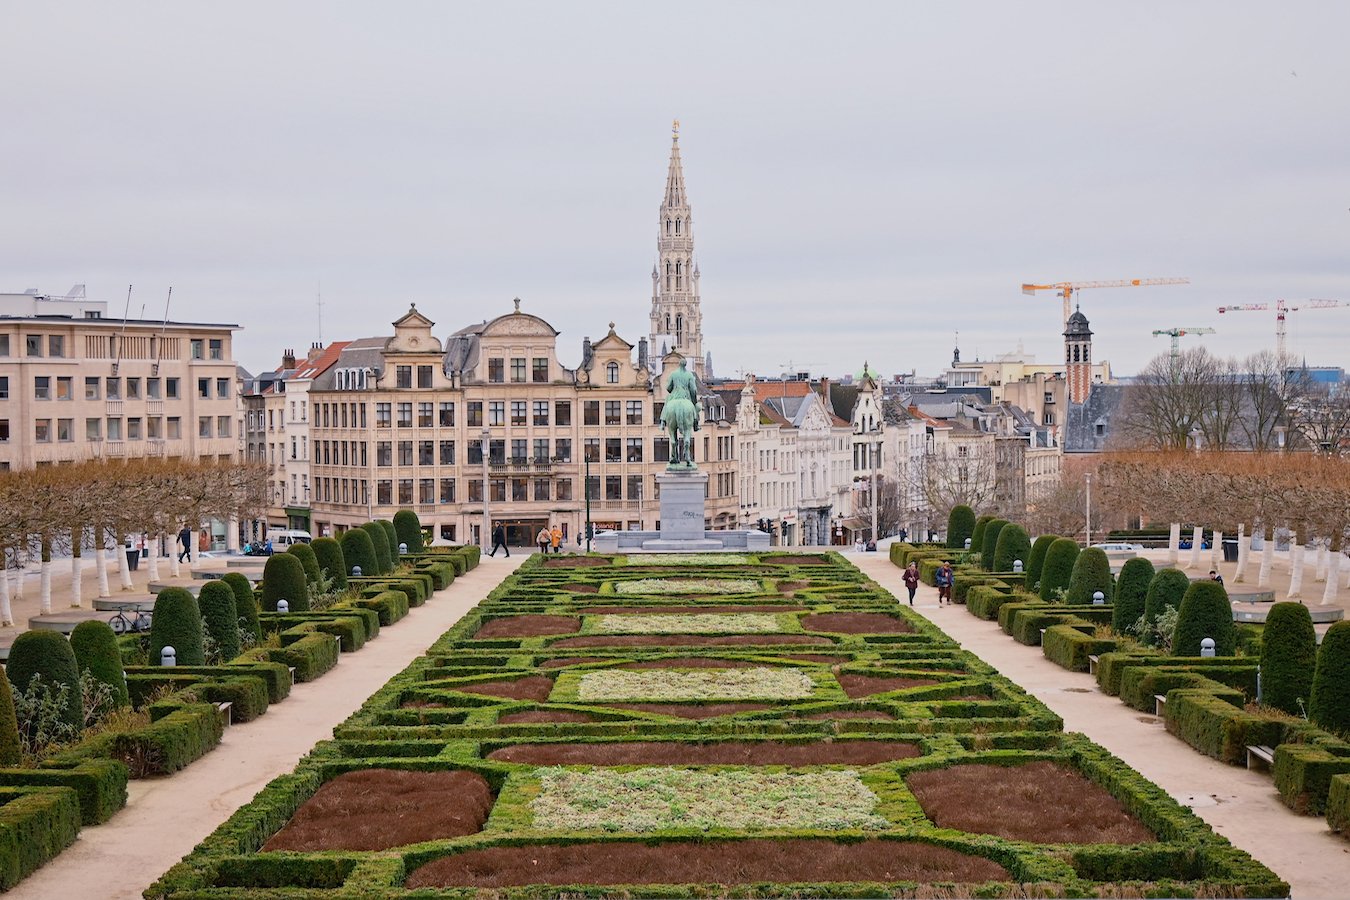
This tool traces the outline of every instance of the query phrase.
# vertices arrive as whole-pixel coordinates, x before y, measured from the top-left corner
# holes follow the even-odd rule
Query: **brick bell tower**
[[[1066,376],[1069,403],[1082,403],[1086,400],[1092,380],[1092,335],[1087,318],[1076,308],[1067,321],[1064,333],[1066,361]]]

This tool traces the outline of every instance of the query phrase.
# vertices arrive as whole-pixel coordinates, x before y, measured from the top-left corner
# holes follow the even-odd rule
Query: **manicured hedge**
[[[1145,601],[1145,615],[1149,623],[1154,623],[1168,606],[1179,608],[1183,598],[1190,585],[1190,579],[1184,572],[1175,568],[1162,568],[1156,573],[1148,588]]]
[[[1113,596],[1113,581],[1109,560],[1104,551],[1094,547],[1089,547],[1079,552],[1075,560],[1065,596],[1065,602],[1071,604],[1094,604],[1094,593],[1101,592],[1106,603],[1111,603]]]
[[[387,536],[377,522],[372,521],[359,526],[370,537],[376,562],[376,571],[372,574],[383,575],[392,571],[393,564]]]
[[[104,823],[125,806],[127,797],[128,769],[123,763],[105,758],[76,758],[63,755],[46,761],[37,769],[0,768],[0,787],[65,787],[75,791],[83,825],[94,825]]]
[[[18,765],[21,758],[21,748],[16,713],[10,683],[7,677],[0,677],[0,765],[5,767]]]
[[[304,570],[307,582],[311,585],[316,585],[320,582],[321,571],[315,552],[309,544],[297,543],[290,546],[287,551],[299,559]]]
[[[1177,656],[1200,656],[1202,639],[1211,638],[1215,643],[1215,655],[1222,657],[1233,656],[1236,650],[1236,631],[1234,627],[1232,609],[1224,585],[1214,581],[1200,581],[1190,585],[1182,599],[1172,643],[1172,655]]]
[[[1323,728],[1350,735],[1350,620],[1343,620],[1332,625],[1324,636],[1318,652],[1308,713],[1310,719]]]
[[[347,568],[348,578],[352,575],[355,568],[360,568],[362,576],[370,577],[382,574],[370,534],[363,528],[355,528],[342,533],[339,542]]]
[[[408,553],[412,554],[421,553],[424,548],[424,538],[419,518],[416,512],[410,509],[401,509],[395,513],[392,523],[397,535],[398,542],[406,545]]]
[[[120,649],[117,642],[117,637],[107,623],[96,620],[90,620],[79,623],[70,634],[70,644],[76,658],[78,669],[82,672],[87,670],[96,681],[108,686],[114,703],[117,707],[127,706],[128,698]]]
[[[1068,538],[1059,538],[1052,543],[1046,553],[1040,574],[1040,587],[1039,591],[1041,599],[1048,601],[1055,599],[1057,589],[1067,590],[1079,552],[1078,542]]]
[[[333,635],[323,632],[310,632],[286,644],[280,649],[272,648],[267,651],[269,659],[295,668],[295,678],[297,682],[308,682],[319,678],[337,664],[339,652],[338,642]]]
[[[998,537],[1006,526],[1011,524],[1006,520],[1000,518],[991,520],[986,525],[982,537],[982,545],[980,549],[980,565],[987,570],[992,572],[996,569],[995,560]]]
[[[1304,604],[1293,602],[1274,603],[1267,614],[1261,642],[1262,700],[1263,704],[1300,716],[1309,706],[1317,655],[1316,636],[1310,612]]]
[[[16,692],[22,693],[28,689],[35,678],[48,690],[54,693],[64,684],[67,688],[61,719],[66,725],[78,729],[83,727],[84,711],[76,658],[67,638],[58,632],[40,629],[23,632],[14,639],[5,668],[6,673]]]
[[[1048,534],[1037,537],[1031,548],[1025,569],[1026,583],[1029,589],[1038,589],[1038,584],[1041,578],[1045,557],[1050,546],[1058,539],[1057,535]]]
[[[381,626],[389,626],[400,620],[408,614],[408,605],[407,596],[404,592],[391,590],[382,592],[375,597],[353,601],[353,605],[362,608],[377,611]]]
[[[347,585],[347,579],[349,572],[349,567],[345,560],[341,545],[335,539],[328,537],[321,537],[313,541],[310,545],[321,571],[333,579],[333,588],[337,590],[344,590]]]
[[[290,611],[305,611],[309,609],[309,588],[303,565],[297,556],[287,553],[273,555],[268,560],[264,569],[261,596],[261,611],[276,612],[278,600],[286,599]]]
[[[1010,602],[1016,599],[1014,595],[1005,589],[995,585],[981,584],[970,588],[966,595],[966,602],[967,610],[978,618],[986,620],[997,620],[999,608],[1005,603]]]
[[[1125,561],[1117,581],[1113,603],[1113,616],[1112,627],[1116,634],[1123,635],[1134,626],[1138,619],[1144,615],[1146,596],[1155,573],[1153,563],[1141,556]]]
[[[1046,658],[1066,669],[1073,671],[1089,671],[1089,656],[1102,654],[1116,649],[1116,642],[1111,639],[1096,638],[1091,632],[1069,623],[1051,624],[1042,636],[1041,641],[1043,653]]]
[[[1276,788],[1287,806],[1300,814],[1319,815],[1326,813],[1333,777],[1350,774],[1350,746],[1341,741],[1327,741],[1323,743],[1283,743],[1276,747],[1273,771]]]
[[[203,624],[197,601],[185,588],[171,587],[163,590],[158,594],[154,605],[148,661],[150,665],[160,665],[162,648],[173,646],[177,665],[204,665]]]
[[[1247,745],[1277,746],[1281,741],[1284,728],[1279,722],[1249,713],[1206,689],[1172,689],[1166,694],[1165,723],[1168,730],[1202,753],[1232,765],[1245,765]]]
[[[222,663],[231,660],[241,652],[239,621],[234,590],[229,585],[217,579],[202,585],[197,599],[206,631],[215,641]]]
[[[997,572],[1013,571],[1015,561],[1021,561],[1025,564],[1030,554],[1031,543],[1025,528],[1015,523],[1009,523],[1000,531],[996,542],[993,560],[993,570]]]
[[[968,505],[956,505],[951,510],[948,518],[946,547],[956,549],[963,549],[965,545],[965,540],[972,537],[974,531],[976,519],[974,511]]]
[[[990,521],[993,521],[996,517],[992,515],[982,515],[977,518],[971,536],[971,541],[970,550],[975,553],[982,553],[984,538],[986,527]]]
[[[1327,824],[1333,832],[1345,837],[1350,836],[1350,773],[1333,776],[1330,782],[1326,806],[1326,814]]]
[[[391,521],[382,519],[375,522],[385,537],[389,553],[390,565],[388,571],[392,572],[400,564],[399,541],[396,530]]]
[[[8,890],[75,841],[81,825],[78,797],[74,791],[65,787],[0,787],[0,891]]]
[[[260,639],[262,633],[258,618],[258,604],[252,584],[242,573],[232,572],[225,574],[220,580],[230,586],[235,596],[235,605],[240,629],[249,633],[256,639]]]

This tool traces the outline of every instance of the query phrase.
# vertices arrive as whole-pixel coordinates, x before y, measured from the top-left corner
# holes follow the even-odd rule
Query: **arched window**
[[[680,235],[682,228],[682,223],[680,219],[675,219],[675,234]]]
[[[671,291],[673,284],[672,265],[669,259],[666,263],[666,289]]]
[[[675,321],[676,327],[676,340],[677,344],[683,345],[684,339],[683,335],[684,327],[684,316],[677,312]]]
[[[612,361],[607,364],[606,370],[607,376],[607,383],[612,384],[617,384],[619,380],[619,366],[617,362]]]
[[[683,264],[678,261],[675,264],[675,287],[678,291],[683,288]]]
[[[1076,344],[1073,348],[1073,362],[1078,363],[1080,360],[1080,349]]]
[[[672,225],[672,221],[669,219],[667,219],[665,224],[666,226],[666,233],[667,235],[671,234]]]
[[[671,318],[668,312],[665,317],[665,330],[666,334],[671,334]]]

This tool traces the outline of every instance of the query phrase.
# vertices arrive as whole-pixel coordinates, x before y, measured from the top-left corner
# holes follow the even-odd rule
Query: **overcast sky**
[[[320,337],[316,299],[322,285],[324,341],[386,333],[412,301],[445,333],[510,310],[513,297],[560,329],[560,358],[575,366],[583,336],[602,337],[611,319],[632,343],[645,334],[671,120],[678,117],[701,276],[705,342],[719,375],[857,372],[866,358],[882,373],[936,374],[949,363],[955,330],[965,359],[1024,348],[1047,362],[1063,352],[1058,297],[1021,295],[1021,282],[1189,276],[1190,286],[1083,291],[1098,357],[1131,374],[1168,345],[1153,328],[1214,326],[1202,342],[1220,355],[1242,355],[1274,345],[1274,312],[1216,313],[1219,305],[1317,297],[1350,300],[1350,4],[1338,3],[587,3],[0,3],[0,293],[34,287],[57,295],[79,281],[120,315],[128,283],[135,285],[131,313],[157,317],[172,285],[174,319],[239,322],[236,357],[252,370],[275,367],[284,346],[301,350]],[[1289,348],[1314,364],[1349,365],[1350,308],[1293,313]]]

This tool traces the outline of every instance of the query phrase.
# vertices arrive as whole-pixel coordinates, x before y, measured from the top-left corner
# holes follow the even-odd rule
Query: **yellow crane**
[[[1296,301],[1288,301],[1281,299],[1274,302],[1274,307],[1277,313],[1276,320],[1276,349],[1279,356],[1284,357],[1286,350],[1286,314],[1303,308],[1312,309],[1350,306],[1349,302],[1326,299],[1315,299]],[[1271,309],[1270,303],[1261,303],[1235,304],[1219,307],[1218,312],[1222,314],[1231,311],[1263,311]]]
[[[1094,288],[1129,287],[1189,284],[1189,278],[1150,278],[1107,281],[1062,282],[1047,284],[1022,284],[1022,294],[1035,296],[1036,292],[1043,290],[1052,290],[1063,295],[1063,321],[1066,326],[1071,310],[1071,300],[1074,294],[1081,289]]]
[[[1180,337],[1189,335],[1212,334],[1216,333],[1215,329],[1206,327],[1175,327],[1167,329],[1152,330],[1152,336],[1167,335],[1171,336],[1171,363],[1174,368],[1179,360],[1180,351],[1179,342]]]

